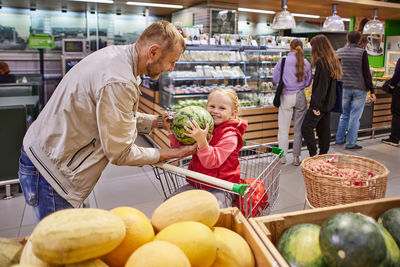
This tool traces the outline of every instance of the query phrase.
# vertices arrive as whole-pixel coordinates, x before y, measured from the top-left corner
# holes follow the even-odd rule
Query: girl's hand
[[[188,132],[184,134],[194,139],[197,143],[199,149],[203,148],[204,147],[208,144],[207,140],[207,136],[209,128],[208,122],[205,129],[204,130],[200,128],[200,127],[194,119],[193,121],[189,121],[188,124],[189,127],[185,126],[184,125],[184,129]]]

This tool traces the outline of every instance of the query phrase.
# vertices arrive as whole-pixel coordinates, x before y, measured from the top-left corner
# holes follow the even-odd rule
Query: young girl
[[[340,62],[327,37],[320,33],[311,40],[312,52],[312,65],[315,66],[315,73],[310,104],[310,105],[302,125],[302,134],[310,154],[308,155],[313,156],[317,154],[316,139],[315,141],[314,131],[315,127],[319,140],[319,154],[325,154],[329,151],[330,137],[330,113],[336,101],[336,80],[342,78],[342,70]]]
[[[240,104],[236,92],[230,89],[216,89],[210,93],[208,97],[207,110],[211,115],[214,121],[214,130],[211,140],[207,141],[208,125],[203,131],[195,121],[188,123],[188,127],[184,126],[188,136],[196,140],[198,147],[197,152],[193,155],[188,169],[194,171],[232,182],[237,183],[243,182],[240,178],[239,150],[243,147],[243,135],[247,127],[247,121],[239,119],[239,114]],[[199,188],[207,190],[214,194],[217,198],[221,207],[230,207],[232,203],[232,199],[227,199],[223,191],[205,186],[188,179],[188,184],[178,189],[174,194],[195,188]],[[178,147],[180,144],[174,136],[170,134],[171,147]]]
[[[279,107],[278,118],[278,139],[279,147],[283,149],[285,154],[281,160],[282,164],[286,164],[286,155],[288,148],[288,139],[290,127],[290,123],[293,117],[294,138],[293,147],[293,164],[297,167],[300,163],[300,158],[302,143],[301,127],[307,108],[307,103],[304,91],[304,88],[308,87],[311,84],[312,78],[311,64],[304,58],[303,43],[300,39],[294,39],[290,45],[290,51],[286,59],[282,78],[284,83],[284,87],[281,97],[281,103]],[[282,60],[277,63],[273,73],[273,80],[275,83],[279,83],[282,66]]]

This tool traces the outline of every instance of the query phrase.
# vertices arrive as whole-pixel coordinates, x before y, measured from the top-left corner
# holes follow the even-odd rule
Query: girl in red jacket
[[[230,89],[218,89],[211,92],[208,97],[207,110],[213,118],[214,122],[214,130],[211,140],[207,140],[208,126],[203,131],[195,121],[187,123],[189,127],[184,126],[188,136],[196,140],[198,147],[197,151],[192,157],[189,167],[190,170],[208,175],[235,183],[239,183],[243,182],[240,178],[239,150],[243,147],[243,135],[247,127],[247,121],[239,119],[240,104],[236,92]],[[222,190],[215,189],[199,184],[192,180],[188,180],[189,184],[178,189],[174,194],[197,188],[208,190],[216,196],[221,207],[230,207],[232,203],[232,199],[228,198],[229,194],[225,194]],[[172,133],[170,136],[171,147],[177,147],[181,145]]]

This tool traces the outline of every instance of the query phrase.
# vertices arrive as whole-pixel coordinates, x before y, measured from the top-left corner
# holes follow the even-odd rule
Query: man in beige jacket
[[[78,207],[89,195],[107,164],[139,166],[155,163],[172,158],[179,158],[195,153],[196,146],[183,146],[177,149],[160,149],[139,147],[134,144],[138,132],[149,133],[157,124],[157,116],[138,113],[140,74],[145,74],[156,80],[165,71],[171,71],[185,49],[185,44],[181,35],[172,24],[166,21],[158,21],[149,26],[134,44],[121,46],[110,46],[93,53],[82,60],[67,73],[58,86],[48,103],[28,130],[24,138],[20,161],[19,178],[26,202],[34,208],[36,223],[52,212],[65,208]]]

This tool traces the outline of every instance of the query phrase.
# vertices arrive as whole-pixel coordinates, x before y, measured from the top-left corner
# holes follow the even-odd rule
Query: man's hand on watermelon
[[[198,149],[201,149],[208,145],[207,137],[209,128],[208,122],[205,129],[201,129],[197,122],[194,119],[192,122],[188,121],[188,126],[184,126],[184,129],[188,132],[184,134],[194,139],[196,142],[198,146]]]

